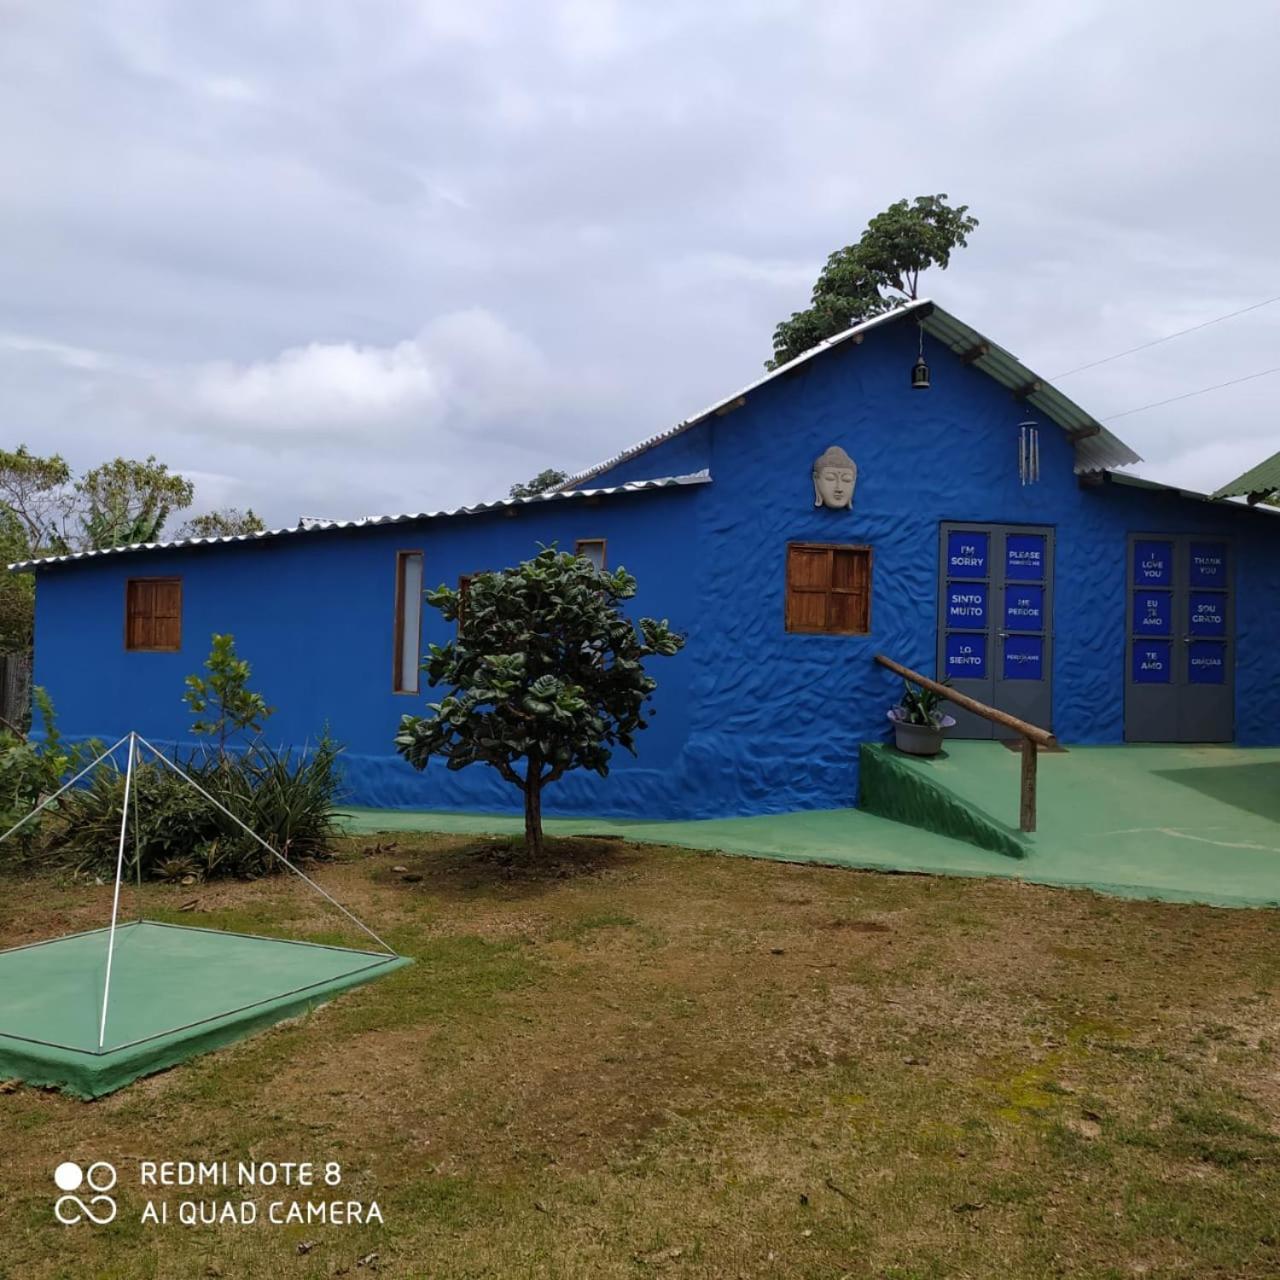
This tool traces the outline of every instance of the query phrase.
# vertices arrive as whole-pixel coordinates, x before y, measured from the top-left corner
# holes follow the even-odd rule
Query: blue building
[[[513,564],[552,542],[638,576],[637,612],[667,618],[688,637],[682,654],[657,664],[656,716],[635,757],[616,755],[610,778],[571,774],[546,793],[548,813],[690,818],[849,806],[858,800],[858,745],[884,738],[899,683],[873,660],[879,652],[1052,730],[1068,745],[1155,741],[1280,743],[1280,526],[1270,514],[1121,475],[1137,456],[1097,421],[1005,351],[933,303],[922,301],[858,325],[683,423],[579,475],[554,494],[469,508],[66,556],[20,567],[37,573],[36,681],[50,690],[67,736],[115,739],[133,727],[158,744],[190,740],[182,680],[201,666],[213,632],[231,632],[276,711],[267,728],[270,740],[302,746],[326,728],[343,743],[352,802],[380,806],[512,811],[520,797],[490,769],[412,771],[391,746],[399,716],[426,703],[416,656],[447,627],[422,601],[422,588]],[[964,719],[957,733],[989,737],[990,722]]]

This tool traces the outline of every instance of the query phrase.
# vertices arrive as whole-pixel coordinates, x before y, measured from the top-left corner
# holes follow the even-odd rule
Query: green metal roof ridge
[[[1268,495],[1280,492],[1280,452],[1277,452],[1218,489],[1210,496],[1216,499],[1237,496],[1246,496],[1257,502],[1259,495]]]

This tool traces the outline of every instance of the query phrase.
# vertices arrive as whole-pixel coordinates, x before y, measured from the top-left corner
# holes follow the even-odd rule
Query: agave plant
[[[904,691],[899,704],[904,712],[903,723],[935,728],[939,727],[944,714],[938,709],[944,699],[941,694],[904,678]],[[950,678],[940,681],[943,686],[949,686]]]
[[[180,880],[190,875],[203,880],[219,877],[256,878],[284,868],[273,849],[292,861],[326,857],[337,830],[336,802],[341,783],[337,762],[341,748],[325,737],[314,748],[306,753],[275,751],[259,743],[243,754],[219,759],[210,755],[197,755],[177,761],[185,772],[270,847],[261,844],[172,771],[150,760],[135,766],[133,782],[137,793],[137,847],[143,879]],[[68,793],[51,845],[82,871],[105,876],[114,873],[125,781],[120,770],[103,765],[87,785]],[[126,846],[129,878],[134,874],[132,835]]]

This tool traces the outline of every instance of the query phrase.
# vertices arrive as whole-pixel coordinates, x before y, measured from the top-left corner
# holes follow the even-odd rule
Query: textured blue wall
[[[525,508],[513,519],[497,515],[221,549],[115,558],[41,573],[38,592],[37,679],[51,688],[69,734],[119,735],[132,726],[166,741],[183,737],[188,718],[180,700],[182,677],[202,662],[213,630],[230,630],[255,668],[255,682],[281,709],[269,724],[272,738],[298,744],[327,724],[347,748],[353,798],[368,804],[510,810],[516,797],[490,770],[412,772],[390,753],[398,715],[426,701],[390,693],[394,551],[422,547],[428,584],[524,558],[541,541],[606,536],[610,565],[625,564],[641,581],[638,610],[668,617],[689,636],[681,657],[658,665],[659,714],[640,744],[640,760],[619,755],[611,778],[567,777],[547,793],[547,812],[696,817],[850,805],[856,801],[858,743],[882,738],[898,682],[871,659],[879,651],[926,672],[934,672],[939,521],[1048,524],[1056,527],[1055,729],[1067,743],[1117,743],[1123,736],[1126,535],[1132,531],[1230,534],[1237,542],[1237,740],[1249,744],[1280,742],[1280,523],[1268,516],[1115,485],[1081,489],[1073,473],[1073,449],[1059,428],[1041,420],[1042,483],[1024,488],[1017,479],[1017,424],[1029,414],[991,379],[926,341],[934,382],[928,393],[908,388],[916,341],[914,325],[889,325],[753,392],[745,406],[700,425],[588,483],[602,484],[710,469],[715,483],[699,488]],[[864,543],[874,547],[872,630],[868,637],[789,636],[784,629],[785,547],[792,539]],[[172,655],[122,653],[123,582],[130,574],[184,574],[184,653]],[[831,443],[845,447],[860,467],[852,512],[813,508],[811,461]]]
[[[1049,525],[1056,529],[1055,729],[1064,741],[1095,745],[1123,741],[1126,536],[1131,530],[1230,534],[1237,546],[1237,740],[1250,745],[1280,740],[1280,519],[1118,485],[1081,489],[1073,472],[1074,453],[1064,433],[1041,417],[1041,484],[1023,487],[1017,469],[1018,424],[1031,415],[993,380],[925,340],[934,384],[926,393],[909,389],[916,328],[906,323],[879,330],[759,389],[741,409],[711,420],[591,481],[605,484],[670,472],[668,450],[689,457],[688,437],[704,436],[714,483],[698,510],[700,541],[699,595],[706,615],[717,623],[701,632],[694,683],[695,705],[682,787],[700,812],[744,813],[851,804],[856,796],[857,744],[886,736],[884,713],[899,686],[871,657],[879,651],[928,674],[935,670],[939,522],[944,520]],[[792,540],[842,541],[874,547],[872,630],[868,637],[791,636],[783,630],[785,545]],[[860,467],[852,512],[813,508],[811,461],[831,443],[844,446]]]
[[[37,579],[36,677],[53,695],[61,729],[69,736],[114,740],[133,727],[158,745],[189,741],[190,714],[182,700],[185,675],[201,670],[214,631],[234,633],[238,651],[253,664],[252,684],[277,708],[264,734],[271,743],[295,745],[314,740],[325,726],[346,747],[345,768],[352,802],[384,806],[511,810],[519,796],[490,769],[473,768],[455,774],[436,764],[420,775],[394,755],[392,742],[401,714],[422,710],[434,693],[425,686],[418,697],[392,692],[396,552],[422,549],[426,584],[455,583],[460,575],[516,563],[551,541],[570,551],[576,538],[606,538],[609,568],[625,566],[641,583],[630,612],[669,618],[679,630],[698,612],[693,587],[698,551],[693,513],[705,486],[517,508],[512,516],[499,513],[352,532],[325,532],[254,543],[119,556],[44,570]],[[651,664],[660,684],[641,759],[619,750],[610,780],[579,772],[548,789],[549,812],[644,814],[662,806],[668,785],[665,766],[680,755],[688,734],[692,656],[686,653]],[[125,652],[123,646],[125,582],[130,576],[183,577],[183,645],[181,653]],[[424,608],[423,644],[445,641],[451,629],[431,608]]]

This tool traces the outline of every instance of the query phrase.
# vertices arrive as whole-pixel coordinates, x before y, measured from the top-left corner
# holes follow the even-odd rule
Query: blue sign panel
[[[1189,630],[1194,635],[1224,637],[1226,633],[1226,594],[1204,591],[1191,591],[1189,595]]]
[[[1005,680],[1038,680],[1043,678],[1043,636],[1007,636],[1004,641],[1003,675]]]
[[[1132,656],[1132,679],[1135,684],[1162,684],[1171,682],[1172,654],[1172,645],[1170,640],[1134,641]]]
[[[987,626],[987,598],[988,588],[986,583],[949,583],[947,589],[946,626],[951,629],[966,629],[985,630]]]
[[[1189,582],[1192,587],[1227,587],[1227,549],[1225,544],[1208,542],[1191,542],[1189,549]]]
[[[1173,586],[1173,544],[1167,541],[1137,540],[1134,544],[1134,566],[1133,579],[1136,586]]]
[[[1043,631],[1043,616],[1044,588],[1040,586],[1025,586],[1019,587],[1008,585],[1005,591],[1005,606],[1004,629],[1012,631]]]
[[[1226,645],[1220,642],[1204,641],[1193,641],[1189,647],[1189,656],[1188,679],[1190,684],[1217,685],[1225,683],[1225,670]]]
[[[1009,534],[1006,539],[1006,562],[1005,575],[1007,581],[1022,581],[1043,582],[1045,577],[1045,536],[1038,534]]]
[[[946,676],[953,679],[986,679],[986,635],[948,634],[945,639],[945,660]]]
[[[949,531],[947,543],[947,576],[954,578],[986,578],[988,574],[988,534],[984,532]]]
[[[1171,631],[1171,593],[1167,591],[1140,591],[1134,592],[1133,607],[1133,631],[1139,635],[1168,635]]]

